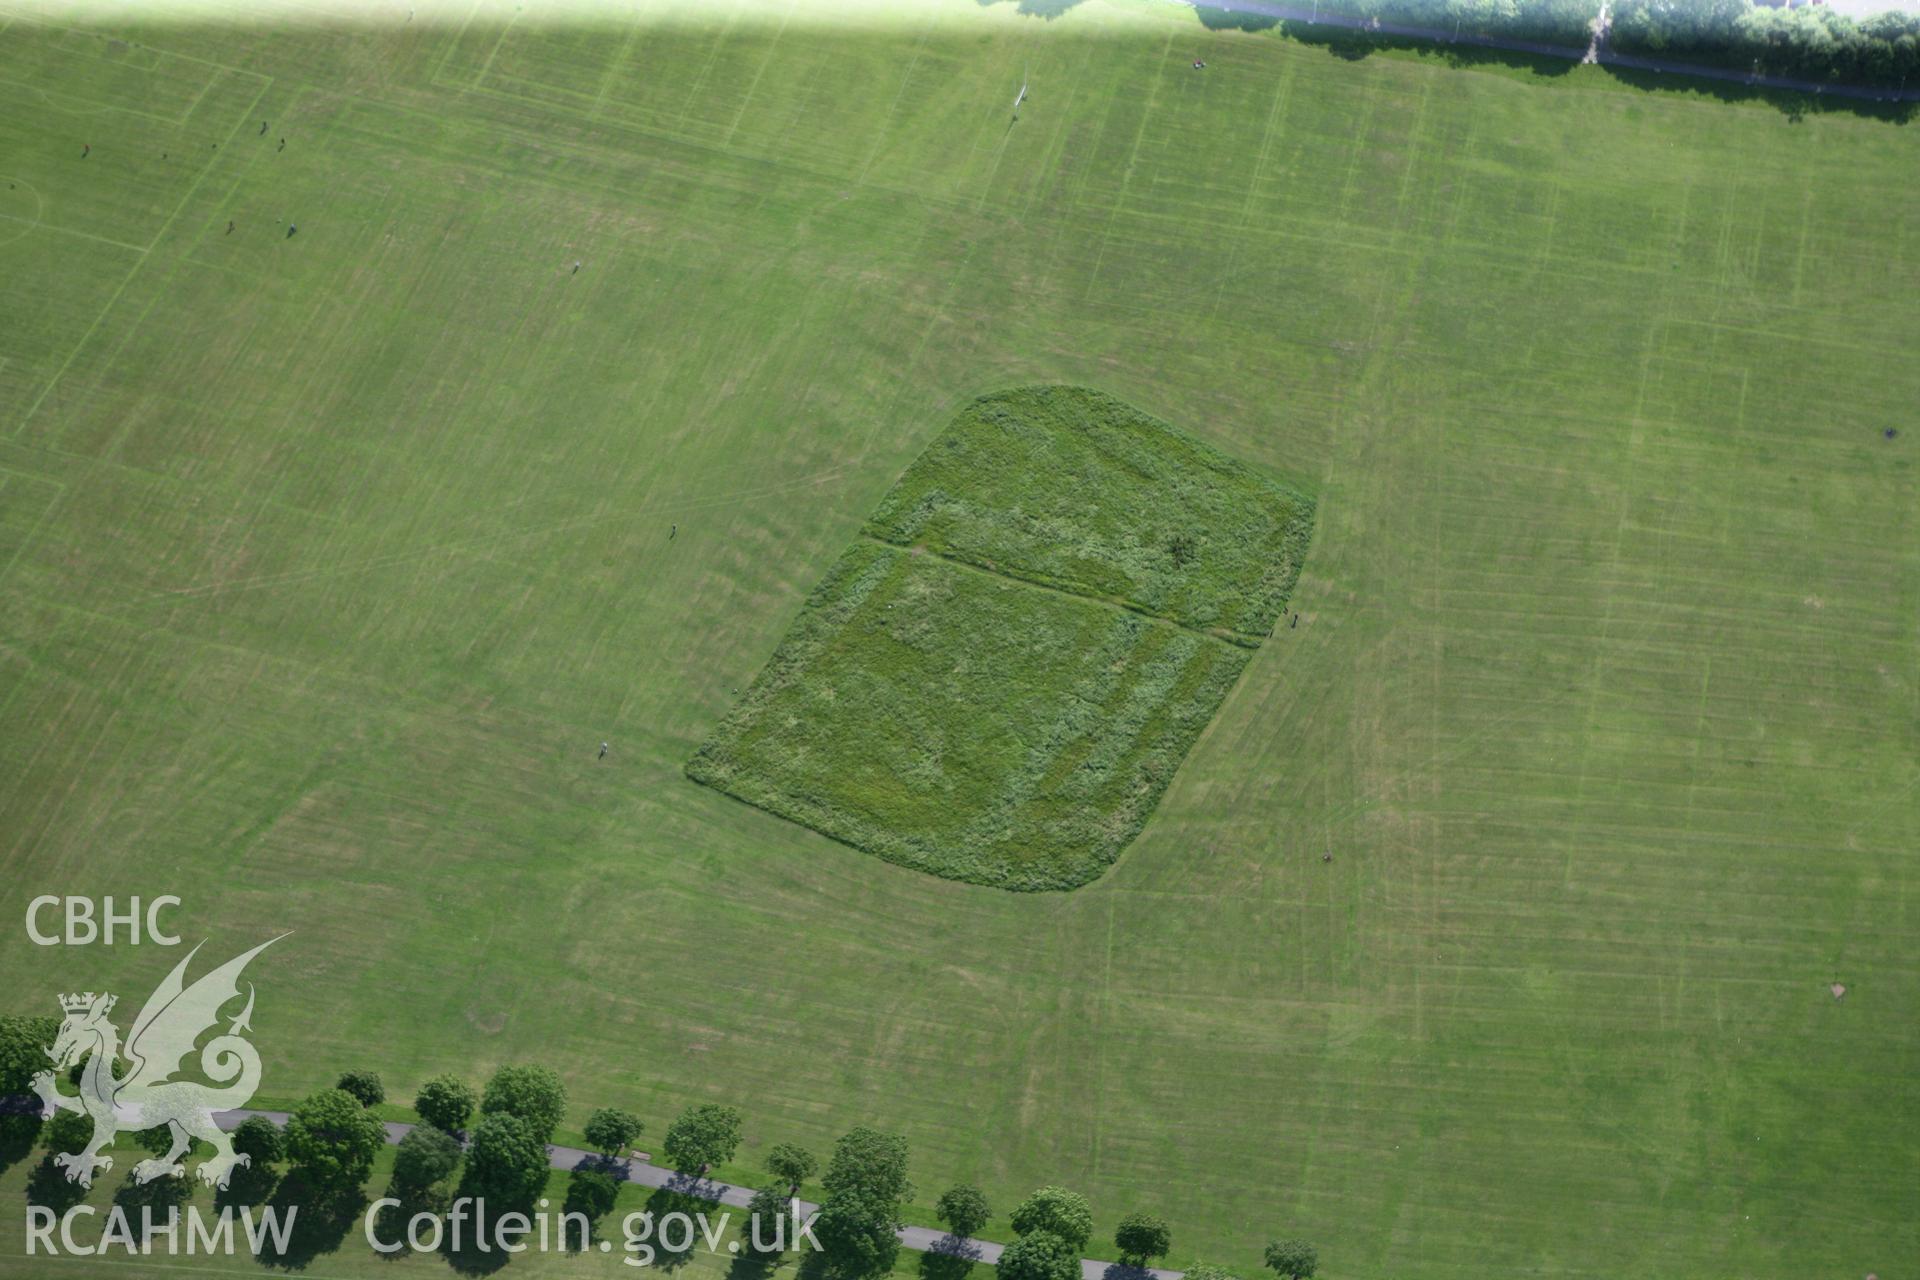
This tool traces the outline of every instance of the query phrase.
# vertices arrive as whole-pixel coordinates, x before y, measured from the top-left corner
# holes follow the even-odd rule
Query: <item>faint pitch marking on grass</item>
[[[947,316],[949,305],[965,274],[975,251],[985,237],[971,237],[967,249],[958,265],[948,279],[923,333],[907,360],[905,368],[908,374],[918,370],[923,355],[934,332]],[[898,408],[908,395],[911,379],[902,377],[890,406],[888,418],[897,418]],[[871,453],[875,436],[879,434],[886,419],[876,418],[873,426],[862,440],[860,456],[866,456]]]
[[[232,1277],[237,1273],[231,1269],[220,1269],[176,1263],[161,1263],[144,1256],[131,1256],[118,1258],[105,1254],[94,1256],[81,1256],[66,1254],[48,1254],[45,1260],[69,1263],[80,1263],[92,1266],[107,1265],[118,1267],[138,1267],[141,1272],[162,1271],[184,1274]],[[310,1280],[348,1280],[344,1275],[303,1270],[302,1274]]]
[[[1125,204],[1141,143],[1152,117],[1167,59],[1170,54],[1173,35],[1170,31],[1163,46],[1145,108],[1122,173],[1122,181],[1102,228],[1101,240],[1088,276],[1082,302],[1091,301],[1094,286],[1097,281],[1113,224]],[[1181,226],[1189,225],[1185,220],[1181,220]]]
[[[215,84],[218,83],[225,69],[217,69],[204,80],[198,92],[182,113],[178,121],[174,122],[176,127],[184,127]]]
[[[625,65],[629,54],[642,28],[642,24],[636,21],[629,24],[629,29],[602,76],[593,99],[589,115],[589,120],[598,121],[605,106],[614,81]]]
[[[1235,234],[1230,242],[1224,269],[1220,272],[1209,313],[1209,320],[1217,319],[1227,285],[1235,278],[1241,245],[1252,216],[1277,123],[1285,114],[1295,76],[1292,71],[1296,63],[1291,59],[1282,64],[1280,79],[1263,129],[1261,142],[1242,203]]]
[[[923,24],[897,91],[879,128],[875,131],[873,144],[854,179],[854,186],[862,186],[873,163],[883,148],[894,116],[900,103],[903,99],[924,49],[927,31],[931,21]]]
[[[1117,896],[1108,894],[1107,928],[1102,976],[1102,998],[1100,1010],[1100,1033],[1096,1041],[1103,1048],[1107,1044],[1106,1029],[1114,1025],[1114,945],[1116,929]],[[1105,1108],[1095,1107],[1092,1115],[1093,1137],[1093,1172],[1098,1175],[1103,1148]],[[1096,1077],[1094,1097],[1105,1098],[1105,1051],[1094,1053]],[[1117,867],[1127,854],[1138,842],[1137,838],[1117,855],[1112,866]]]
[[[1546,698],[1535,698],[1507,713],[1485,722],[1473,733],[1452,738],[1447,749],[1434,754],[1427,760],[1427,768],[1436,770],[1449,766],[1490,739],[1505,732],[1516,722],[1549,709],[1558,709],[1573,704],[1584,688],[1576,687]],[[1354,797],[1345,804],[1324,811],[1320,816],[1328,841],[1334,827],[1373,809],[1384,799],[1389,786],[1401,777],[1397,773],[1358,788]],[[1648,618],[1614,644],[1615,649],[1637,647],[1656,624]],[[1311,773],[1299,779],[1300,790],[1313,781],[1329,782],[1330,762],[1321,759]],[[1316,628],[1338,623],[1333,616],[1315,614],[1308,623]],[[1894,803],[1902,795],[1920,785],[1920,775],[1910,785],[1886,803]],[[1590,700],[1594,691],[1587,689]]]
[[[164,287],[155,290],[147,305],[133,323],[127,326],[105,361],[106,367],[113,367],[134,337],[144,330],[149,316],[169,290]],[[134,420],[130,417],[120,424],[95,456],[117,463],[122,446],[135,427]],[[200,234],[187,248],[173,257],[167,268],[163,285],[170,285],[182,266],[194,263],[192,255],[205,240],[212,224],[203,224]],[[272,154],[261,148],[254,148],[247,161],[238,168],[223,203],[230,206],[241,184],[260,162],[260,156]],[[297,86],[289,99],[284,114],[291,115],[295,106],[308,90],[308,86]],[[273,88],[270,81],[253,105],[257,111],[260,100]]]
[[[792,155],[769,155],[749,150],[737,150],[710,137],[684,132],[659,122],[615,114],[601,119],[600,127],[624,129],[651,138],[659,138],[755,164],[774,165],[827,185],[846,186],[847,172],[806,163]],[[488,165],[473,157],[462,157],[462,166],[472,171],[488,173],[520,183],[532,181],[553,190],[577,194],[583,189],[617,199],[623,194],[613,186],[582,186],[576,175],[563,182],[541,179],[520,170]],[[502,100],[548,114],[559,110],[553,103],[502,88],[497,83],[484,86],[470,86],[459,91]],[[896,196],[913,199],[932,207],[965,212],[967,201],[914,188],[884,184],[876,188]],[[603,149],[568,145],[552,137],[521,129],[518,134],[554,151],[593,157],[600,155]],[[411,110],[393,101],[380,104],[385,114],[406,113],[434,120],[431,112]],[[551,92],[567,92],[545,84]]]
[[[146,120],[173,128],[183,128],[214,82],[223,74],[253,75],[257,73],[243,71],[203,59],[174,54],[165,50],[153,50],[164,60],[192,62],[211,68],[213,73],[203,82],[199,91],[185,109],[176,117],[110,103],[81,106],[65,105],[42,87],[2,78],[0,83],[36,94],[52,109],[75,115],[98,115],[116,113]],[[57,32],[72,34],[77,30],[48,23],[36,23]],[[79,54],[86,61],[111,65],[110,60]],[[69,98],[69,102],[85,100]]]
[[[149,46],[145,50],[162,58],[209,67],[231,74],[267,78],[264,73],[253,72],[203,56]],[[66,35],[72,35],[98,39],[103,37],[98,29],[64,25],[31,15],[23,15],[16,12],[9,17],[9,25],[15,16],[30,26],[42,28]],[[94,61],[106,61],[96,57]]]
[[[790,0],[765,54],[748,87],[733,121],[721,142],[721,146],[730,146],[734,136],[751,106],[752,98],[768,67],[773,60],[778,44],[786,29],[798,0]]]
[[[201,168],[193,182],[151,240],[145,253],[136,261],[28,409],[9,436],[17,439],[111,311],[144,264],[151,259],[151,249],[159,244],[182,212],[197,193],[207,174],[218,162],[217,154]],[[272,78],[268,76],[241,117],[232,127],[222,142],[230,143],[239,130],[252,119],[258,103],[272,85]]]
[[[1343,224],[1349,222],[1348,207],[1353,193],[1355,173],[1362,155],[1371,154],[1375,148],[1371,146],[1367,135],[1375,114],[1380,94],[1369,94],[1364,98],[1362,116],[1351,132],[1349,156],[1336,208],[1335,221]]]
[[[707,56],[682,101],[680,113],[675,117],[675,128],[686,127],[687,115],[693,102],[703,90],[726,43],[726,36],[724,32],[710,43]]]
[[[1039,166],[1039,171],[1050,176],[1058,173],[1061,155],[1069,138],[1073,104],[1080,93],[1091,52],[1083,46],[1082,59],[1068,83],[1067,95],[1062,99],[1058,120],[1051,132]],[[1022,220],[1032,215],[1034,205],[1048,189],[1048,183],[1035,182],[1031,187],[1019,215]]]
[[[428,79],[429,86],[439,89],[447,88],[444,81],[447,62],[464,41],[467,32],[482,0],[473,0],[458,30],[448,42],[445,50]],[[455,86],[456,91],[467,86]]]
[[[1690,763],[1695,773],[1687,780],[1681,829],[1689,838],[1693,833],[1695,803],[1700,784],[1698,774],[1702,745],[1707,738],[1708,730],[1712,659],[1712,652],[1708,650],[1703,659],[1699,696],[1697,700]]]
[[[1810,184],[1803,192],[1800,226],[1794,258],[1791,300],[1796,305],[1800,305],[1803,294],[1804,269],[1811,223],[1811,208],[1814,196],[1814,189]]]
[[[98,104],[83,106],[67,105],[39,86],[30,85],[0,77],[0,85],[21,90],[35,95],[49,108],[66,114],[95,116],[117,111],[136,117],[143,117],[158,123],[173,125],[179,123],[150,113]]]
[[[481,87],[490,71],[500,49],[506,41],[519,17],[520,10],[516,9],[514,16],[507,21],[475,76],[471,86],[476,89]]]
[[[33,484],[52,486],[55,492],[42,507],[40,512],[10,557],[0,567],[0,581],[4,581],[12,569],[27,549],[36,539],[51,512],[59,505],[60,498],[66,491],[67,486],[61,481],[0,467],[0,490],[5,490],[7,477],[17,477]]]
[[[41,87],[1,78],[0,84],[37,95],[48,108],[70,115],[95,117],[110,114],[117,114],[145,120],[171,128],[184,128],[193,106],[178,119],[156,113],[112,104],[73,105],[80,100],[69,98],[63,102]],[[201,95],[196,96],[194,106],[207,89],[203,84]]]
[[[5,180],[27,190],[32,196],[35,202],[35,210],[31,219],[10,215],[0,214],[0,218],[24,224],[23,228],[14,235],[0,240],[0,245],[8,245],[30,234],[35,227],[41,224],[45,211],[45,198],[33,184],[22,178],[6,176]]]
[[[0,213],[0,221],[24,223],[23,229],[10,238],[0,239],[0,245],[11,244],[29,234],[37,228],[46,230],[51,233],[72,237],[140,254],[147,253],[146,248],[37,219],[31,221]]]
[[[445,555],[476,551],[500,543],[535,538],[648,514],[662,515],[721,507],[823,484],[838,479],[847,468],[843,464],[795,481],[698,499],[582,516],[531,529],[487,534],[456,541],[379,555],[348,563],[168,589],[130,600],[117,608],[132,608],[162,600],[209,597],[230,592],[294,584],[320,578],[368,571]]]
[[[1396,222],[1390,232],[1390,239],[1397,243],[1406,236],[1410,220],[1407,216],[1407,207],[1414,174],[1420,157],[1419,133],[1425,124],[1432,95],[1434,78],[1424,78],[1419,107],[1407,136],[1406,158],[1396,205]]]
[[[1634,402],[1626,417],[1629,424],[1626,464],[1621,486],[1620,513],[1616,526],[1608,569],[1601,578],[1604,589],[1602,618],[1598,629],[1599,643],[1594,652],[1583,730],[1580,737],[1582,749],[1573,802],[1575,810],[1584,804],[1587,787],[1588,765],[1591,759],[1603,664],[1607,653],[1607,638],[1613,624],[1617,586],[1623,559],[1623,545],[1636,493],[1633,481],[1644,436],[1647,387],[1666,312],[1664,292],[1661,307],[1648,328]],[[1570,888],[1573,881],[1573,842],[1569,842],[1562,883]]]
[[[978,193],[971,206],[976,214],[984,209],[1000,165],[1012,140],[1014,125],[1019,121],[1017,102],[1024,102],[1027,96],[1026,85],[1030,70],[1030,55],[1023,73],[1022,87],[1015,106],[1013,119],[1000,131],[988,170]],[[970,147],[969,158],[973,152]]]
[[[1557,230],[1557,214],[1564,185],[1556,173],[1549,189],[1546,216],[1547,230],[1541,238],[1540,248],[1535,261],[1536,270],[1544,268],[1551,260],[1553,244]],[[1532,363],[1532,350],[1530,345],[1528,364]]]

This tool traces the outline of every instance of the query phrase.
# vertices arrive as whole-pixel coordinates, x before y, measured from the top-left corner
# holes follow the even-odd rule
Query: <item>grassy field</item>
[[[900,864],[971,883],[1023,891],[1073,889],[1100,876],[1142,828],[1186,754],[1275,620],[1299,574],[1311,526],[1311,503],[1114,399],[1081,388],[1030,388],[973,401],[910,468],[810,600],[762,674],[688,765],[689,777]]]
[[[1920,837],[1920,448],[1915,131],[1882,121],[1494,62],[1477,71],[1206,26],[1179,6],[1090,0],[1054,18],[948,0],[867,27],[724,3],[577,28],[498,5],[332,29],[184,22],[87,27],[0,0],[0,854],[8,1008],[51,1013],[56,990],[149,991],[178,957],[165,947],[35,948],[17,924],[32,893],[181,894],[183,932],[226,955],[293,928],[252,970],[267,1092],[284,1098],[366,1065],[403,1096],[426,1075],[537,1057],[564,1071],[578,1111],[617,1102],[661,1129],[690,1100],[742,1105],[753,1153],[875,1122],[908,1134],[922,1196],[971,1177],[1001,1205],[1044,1180],[1086,1191],[1105,1231],[1136,1205],[1173,1221],[1176,1266],[1205,1257],[1250,1271],[1270,1234],[1308,1236],[1333,1277],[1894,1275],[1920,1253],[1920,929],[1912,859]],[[1136,841],[1103,878],[1069,895],[1008,895],[894,866],[689,782],[683,772],[893,483],[974,396],[1038,382],[1097,386],[1316,496],[1314,544],[1284,627],[1256,653]],[[62,1275],[174,1274],[154,1266],[64,1263]]]

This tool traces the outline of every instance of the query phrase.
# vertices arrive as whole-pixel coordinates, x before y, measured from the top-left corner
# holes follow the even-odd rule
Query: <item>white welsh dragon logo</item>
[[[120,1130],[139,1131],[167,1125],[173,1142],[165,1157],[140,1161],[133,1170],[136,1181],[143,1184],[161,1176],[184,1176],[182,1157],[195,1138],[208,1143],[217,1153],[196,1168],[201,1181],[225,1189],[235,1167],[249,1164],[214,1121],[213,1112],[243,1107],[258,1085],[262,1069],[256,1049],[239,1033],[249,1030],[254,1000],[250,982],[244,1009],[199,1052],[200,1069],[215,1085],[174,1078],[203,1032],[218,1023],[221,1009],[240,995],[239,978],[245,965],[278,938],[251,949],[186,987],[182,978],[198,946],[173,969],[140,1010],[122,1049],[117,1028],[107,1019],[118,997],[88,992],[59,998],[65,1017],[49,1055],[61,1072],[85,1058],[77,1096],[59,1093],[54,1071],[40,1072],[32,1082],[48,1118],[58,1109],[84,1113],[95,1122],[92,1138],[80,1152],[55,1155],[68,1180],[90,1187],[95,1172],[112,1169],[112,1158],[100,1155]],[[116,1077],[113,1068],[118,1056],[127,1059],[129,1070]]]

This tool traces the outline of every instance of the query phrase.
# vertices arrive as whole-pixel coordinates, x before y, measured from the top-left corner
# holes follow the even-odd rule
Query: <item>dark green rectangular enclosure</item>
[[[1187,752],[1283,609],[1310,539],[1311,501],[1123,402],[1082,387],[1037,387],[996,394],[971,402],[903,476],[811,597],[767,667],[687,767],[695,780],[897,863],[958,880],[1016,890],[1066,890],[1098,878],[1142,828]]]

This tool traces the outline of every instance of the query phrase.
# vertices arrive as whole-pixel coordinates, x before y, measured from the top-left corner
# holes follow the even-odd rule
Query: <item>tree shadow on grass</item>
[[[148,1226],[163,1230],[170,1219],[177,1222],[191,1198],[194,1188],[191,1176],[160,1176],[141,1184],[131,1170],[112,1198],[113,1205],[123,1213],[138,1249],[148,1244]]]
[[[287,1226],[282,1242],[265,1232],[256,1259],[264,1267],[293,1271],[304,1270],[321,1256],[337,1252],[368,1201],[358,1187],[335,1191],[315,1184],[296,1167],[280,1180],[263,1206]]]
[[[920,1280],[965,1280],[982,1259],[983,1251],[979,1243],[973,1239],[948,1234],[935,1243],[934,1247],[921,1254],[919,1268]]]
[[[53,1155],[48,1152],[28,1176],[25,1190],[27,1202],[31,1205],[43,1206],[60,1215],[81,1202],[88,1194],[87,1189],[67,1179],[65,1170],[55,1165]]]
[[[8,1099],[5,1106],[0,1108],[0,1173],[30,1157],[39,1135],[42,1121],[37,1113],[27,1114],[23,1109],[27,1102],[38,1108],[38,1099]],[[16,1103],[21,1109],[13,1109]]]
[[[649,1242],[656,1252],[652,1266],[666,1272],[673,1272],[691,1261],[700,1237],[697,1229],[690,1232],[684,1248],[674,1250],[662,1239],[660,1222],[669,1214],[684,1214],[691,1218],[709,1211],[718,1197],[717,1188],[711,1188],[707,1194],[692,1194],[689,1189],[710,1186],[689,1175],[680,1175],[666,1186],[657,1190],[646,1200],[645,1211],[651,1215],[653,1229]]]
[[[625,1160],[612,1158],[596,1153],[587,1153],[572,1166],[571,1172],[598,1172],[606,1175],[618,1183],[624,1183],[630,1180],[630,1167]],[[677,1175],[670,1185],[679,1181],[687,1175]]]
[[[717,1201],[721,1193],[719,1184],[696,1174],[677,1172],[670,1176],[663,1189],[690,1202]]]
[[[1604,62],[1597,64],[1608,76],[1632,88],[1668,96],[1693,94],[1729,103],[1763,102],[1797,124],[1810,115],[1841,113],[1904,125],[1920,112],[1920,102],[1858,97],[1838,92],[1821,93],[1779,88],[1682,72],[1658,72]],[[1457,69],[1502,69],[1544,79],[1564,77],[1583,64],[1572,58],[1294,21],[1279,23],[1283,35],[1300,43],[1326,49],[1329,55],[1356,62],[1382,51],[1404,52]]]
[[[451,1206],[451,1191],[445,1182],[435,1182],[424,1187],[406,1186],[390,1181],[380,1198],[394,1202],[382,1205],[373,1215],[372,1224],[376,1238],[381,1242],[401,1246],[390,1252],[376,1250],[376,1255],[388,1261],[398,1261],[413,1251],[409,1237],[409,1226],[418,1217],[429,1217],[443,1219],[442,1231]]]
[[[269,1164],[257,1166],[238,1166],[231,1171],[227,1187],[215,1191],[214,1204],[216,1209],[250,1207],[265,1204],[273,1194],[279,1182],[279,1175]]]
[[[1017,13],[1023,16],[1039,18],[1046,21],[1052,21],[1079,5],[1084,0],[1013,0]],[[975,0],[980,8],[989,8],[1007,0]]]
[[[774,1273],[783,1263],[783,1256],[765,1257],[755,1254],[750,1250],[745,1250],[734,1257],[728,1270],[726,1280],[770,1280]]]
[[[1844,114],[1902,125],[1909,123],[1920,109],[1920,104],[1913,101],[1866,99],[1838,93],[1820,93],[1772,87],[1671,72],[1657,72],[1605,63],[1600,65],[1611,78],[1644,92],[1668,95],[1695,94],[1728,103],[1763,102],[1797,124],[1810,115]]]
[[[1301,44],[1324,48],[1328,53],[1345,61],[1361,61],[1375,53],[1385,51],[1405,52],[1458,69],[1494,67],[1525,72],[1545,79],[1568,76],[1579,64],[1573,59],[1544,54],[1383,33],[1290,20],[1279,24],[1284,36]]]
[[[452,1271],[465,1276],[482,1276],[491,1275],[507,1265],[512,1255],[496,1245],[496,1222],[508,1213],[517,1213],[531,1217],[534,1210],[531,1201],[497,1206],[488,1204],[484,1218],[477,1215],[465,1223],[457,1243],[450,1230],[443,1238],[440,1253]]]
[[[1194,5],[1195,11],[1202,25],[1211,31],[1236,30],[1252,33],[1272,29],[1280,24],[1281,18],[1268,15],[1240,11],[1218,6]]]

